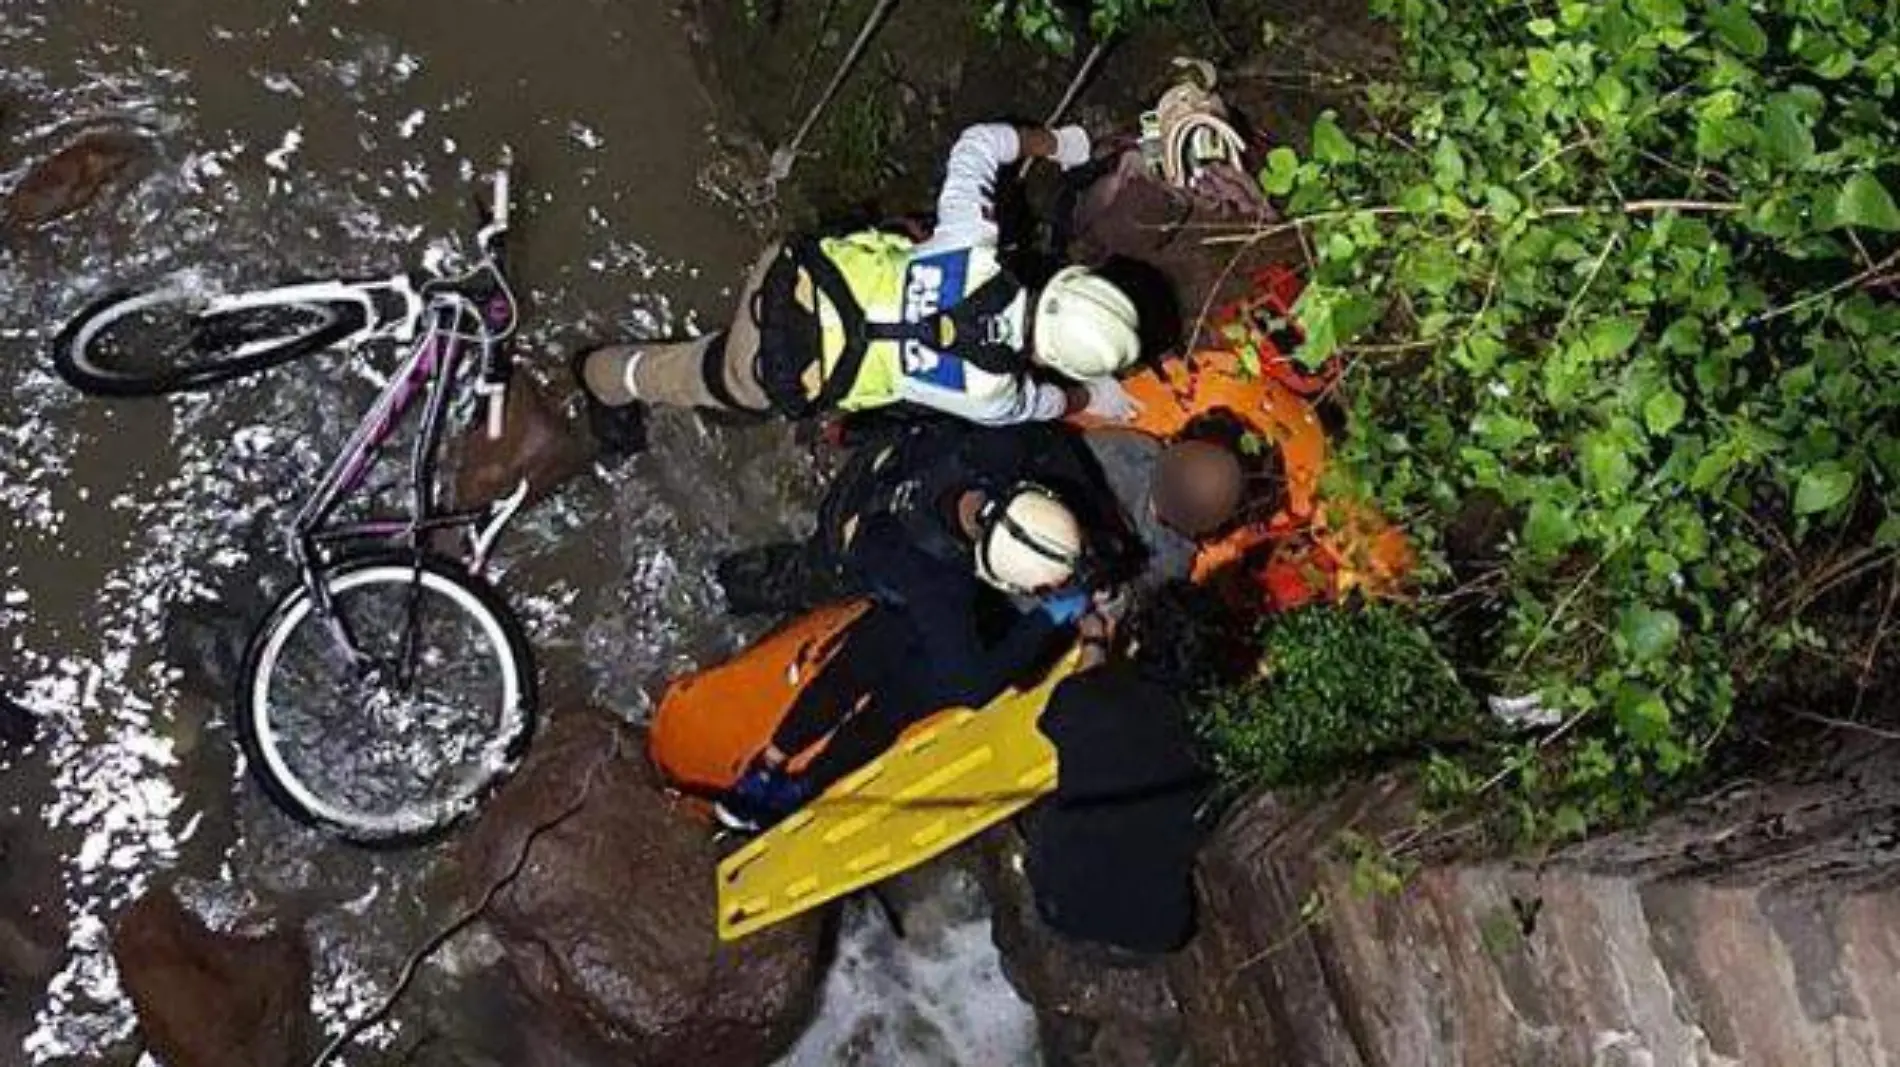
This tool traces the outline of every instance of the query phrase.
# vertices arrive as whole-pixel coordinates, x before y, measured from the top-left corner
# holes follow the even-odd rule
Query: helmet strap
[[[1045,487],[1035,482],[1023,481],[1015,484],[1004,495],[990,494],[977,515],[978,535],[977,549],[979,565],[994,583],[1008,587],[1011,591],[1026,593],[1031,591],[998,580],[989,562],[991,546],[997,529],[1007,530],[1015,539],[1032,553],[1046,560],[1076,570],[1081,564],[1080,554],[1068,554],[1048,547],[1008,514],[1009,504],[1022,495],[1033,493],[1059,503],[1061,498]]]

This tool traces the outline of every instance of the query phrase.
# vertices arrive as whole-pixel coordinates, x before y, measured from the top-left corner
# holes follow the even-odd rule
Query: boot
[[[585,402],[587,425],[599,448],[599,459],[611,466],[644,450],[646,446],[645,405],[636,398],[623,404],[613,405],[602,400],[589,385],[585,373],[586,362],[598,348],[577,353],[571,362],[571,370]]]

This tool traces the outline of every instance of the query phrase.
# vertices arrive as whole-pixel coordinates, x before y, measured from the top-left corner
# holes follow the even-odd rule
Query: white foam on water
[[[910,1067],[1032,1067],[1040,1063],[1034,1012],[1015,993],[1003,974],[988,919],[980,916],[951,922],[939,929],[899,938],[878,908],[861,899],[846,903],[836,960],[827,976],[817,1018],[778,1067],[878,1067],[897,1063]]]
[[[265,154],[264,161],[266,166],[281,173],[289,173],[289,160],[299,149],[303,142],[303,135],[300,127],[294,127],[284,133],[278,147]]]

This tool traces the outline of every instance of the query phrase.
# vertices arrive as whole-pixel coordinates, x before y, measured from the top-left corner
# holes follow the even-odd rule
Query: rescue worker
[[[824,682],[807,687],[766,748],[721,805],[721,818],[736,827],[768,825],[890,745],[907,725],[946,706],[981,707],[1028,673],[1091,606],[1090,590],[1115,573],[1127,540],[1107,496],[1070,435],[1057,427],[992,429],[941,420],[904,427],[887,440],[856,451],[820,509],[820,528],[807,550],[818,568],[835,567],[876,605],[828,666]],[[822,738],[830,739],[811,765],[796,776],[785,772],[786,759]],[[731,593],[746,582],[733,568],[721,566],[721,578]]]
[[[1228,616],[1217,596],[1178,581],[1154,590],[1119,626],[1113,613],[1092,613],[1082,621],[1082,667],[1056,688],[1037,726],[1057,751],[1058,777],[1054,791],[1023,818],[1027,852],[1024,866],[1041,919],[1060,934],[1108,949],[1111,956],[1170,952],[1184,945],[1193,930],[1192,865],[1203,832],[1196,815],[1212,784],[1197,757],[1183,702],[1191,695],[1244,662],[1247,628]]]
[[[1240,457],[1233,448],[1212,440],[1192,438],[1166,442],[1136,431],[1107,428],[1088,431],[1082,436],[1119,504],[1125,521],[1139,537],[1147,559],[1139,575],[1132,580],[1136,593],[1170,582],[1190,579],[1199,543],[1229,527],[1240,514],[1249,482]]]
[[[1081,266],[1065,267],[1034,291],[1000,264],[992,192],[1001,170],[1022,158],[1049,157],[1066,169],[1088,162],[1091,144],[1084,130],[983,124],[965,130],[950,153],[933,235],[923,243],[875,230],[828,238],[794,237],[767,250],[746,279],[730,329],[688,342],[613,345],[580,355],[575,364],[597,434],[609,450],[629,451],[640,446],[642,404],[689,406],[759,416],[871,411],[904,401],[989,426],[1053,420],[1082,410],[1109,420],[1127,419],[1135,406],[1113,379],[1140,357],[1138,312],[1128,296],[1106,279]],[[1052,371],[1067,384],[1044,381],[1039,370]]]

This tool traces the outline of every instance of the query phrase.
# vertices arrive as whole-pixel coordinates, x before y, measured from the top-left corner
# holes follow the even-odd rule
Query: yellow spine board
[[[834,785],[789,818],[727,858],[718,866],[718,934],[730,942],[925,862],[1023,809],[1056,786],[1056,753],[1036,724],[1055,687],[1076,668],[1071,654],[1032,689],[1008,691],[981,711],[955,709],[939,713],[878,758]]]

